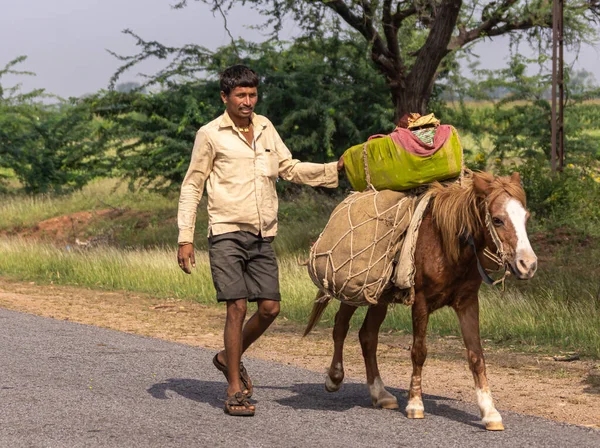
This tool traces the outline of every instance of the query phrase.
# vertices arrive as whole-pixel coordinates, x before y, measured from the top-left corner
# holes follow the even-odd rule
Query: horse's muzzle
[[[534,253],[525,255],[518,256],[515,261],[511,266],[513,273],[518,279],[525,280],[529,280],[534,276],[537,269],[537,258]]]

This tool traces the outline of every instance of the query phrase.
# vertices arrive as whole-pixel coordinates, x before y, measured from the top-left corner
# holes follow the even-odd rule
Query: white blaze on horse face
[[[513,267],[520,278],[532,278],[537,268],[537,258],[531,246],[527,233],[526,228],[527,213],[521,202],[511,197],[507,202],[506,207],[506,211],[513,225],[516,234],[517,244],[515,249],[516,257]]]

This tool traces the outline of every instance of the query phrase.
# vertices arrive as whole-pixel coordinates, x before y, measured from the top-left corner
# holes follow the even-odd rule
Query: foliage
[[[138,91],[141,93],[147,93],[146,89],[144,89],[140,83],[135,81],[129,81],[127,82],[119,83],[115,86],[114,90],[118,92],[124,93],[128,93],[134,91]]]
[[[200,126],[209,122],[220,113],[220,102],[218,98],[218,86],[214,81],[174,84],[163,90],[152,94],[145,94],[138,92],[103,92],[85,101],[101,117],[112,124],[111,132],[115,153],[115,161],[117,172],[130,181],[130,185],[164,191],[180,186],[186,173],[196,132]]]
[[[64,103],[56,106],[34,105],[20,108],[2,116],[0,127],[6,126],[12,133],[2,141],[2,163],[12,169],[27,193],[44,193],[50,191],[63,191],[80,188],[95,177],[110,173],[111,165],[106,155],[108,140],[105,130],[105,123],[93,119],[91,110],[82,104]]]
[[[455,72],[445,92],[446,98],[458,97],[458,106],[445,108],[445,120],[452,123],[468,138],[464,140],[470,168],[493,171],[503,174],[519,170],[528,198],[528,206],[537,225],[547,227],[566,226],[591,234],[597,234],[596,228],[600,228],[600,211],[596,205],[600,198],[600,154],[597,143],[598,136],[592,130],[597,128],[600,110],[597,104],[580,100],[597,95],[596,87],[585,75],[578,81],[567,72],[566,81],[569,88],[573,86],[574,93],[567,89],[568,100],[564,108],[565,148],[565,168],[563,173],[553,174],[550,169],[551,147],[551,107],[549,90],[552,79],[545,68],[546,58],[525,59],[515,44],[509,66],[495,71],[478,69],[476,65],[472,66],[475,77],[471,79],[462,78]],[[528,67],[540,66],[538,73],[529,73]]]
[[[588,235],[600,236],[600,209],[598,205],[600,201],[600,171],[590,159],[582,161],[579,165],[567,164],[564,170],[560,175],[551,173],[547,163],[542,160],[531,159],[518,167],[528,198],[528,207],[539,225],[550,229],[563,226],[579,230]]]
[[[289,46],[280,44],[244,45],[241,41],[236,48],[250,51],[249,65],[256,68],[262,79],[262,95],[258,110],[270,118],[296,157],[306,161],[323,162],[337,158],[350,146],[366,140],[370,135],[393,130],[393,112],[387,105],[388,94],[384,83],[377,74],[372,65],[360,58],[366,50],[366,46],[360,42],[343,41],[333,37],[328,39],[299,39]],[[228,61],[222,61],[221,68],[235,60],[232,56]]]
[[[108,140],[106,132],[106,123],[93,119],[92,111],[85,102],[81,102],[74,99],[50,105],[42,101],[50,95],[45,95],[42,89],[26,93],[21,93],[18,86],[4,90],[0,87],[0,92],[4,92],[0,99],[0,167],[11,169],[28,193],[59,192],[81,187],[96,176],[105,175],[110,171],[110,164],[106,155]],[[0,73],[0,77],[5,74],[28,74],[11,69],[26,58],[22,57],[10,62]]]
[[[197,129],[222,113],[217,76],[222,69],[240,60],[258,71],[261,81],[257,111],[271,119],[295,157],[303,161],[325,162],[338,158],[345,149],[364,140],[372,134],[391,131],[393,112],[387,105],[385,85],[371,65],[360,57],[367,47],[361,43],[345,42],[335,38],[299,40],[290,45],[282,43],[253,44],[241,40],[231,45],[219,49],[205,66],[202,79],[184,78],[185,71],[176,76],[181,67],[177,65],[149,79],[147,84],[161,87],[159,91],[153,94],[105,92],[89,100],[95,112],[114,123],[114,139],[124,142],[117,146],[118,166],[121,173],[129,178],[132,184],[164,191],[179,188],[188,166],[191,149]]]

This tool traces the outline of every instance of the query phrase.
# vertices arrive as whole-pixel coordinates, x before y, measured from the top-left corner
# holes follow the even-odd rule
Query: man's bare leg
[[[227,302],[227,318],[225,328],[225,350],[221,351],[218,356],[219,362],[228,366],[229,378],[229,382],[228,395],[242,390],[243,386],[240,380],[239,364],[241,359],[241,355],[264,333],[273,322],[279,313],[280,309],[279,301],[264,299],[258,299],[258,309],[250,318],[242,328],[244,318],[246,314],[246,300],[231,301]],[[242,305],[232,305],[238,302],[243,302],[243,311],[238,309]],[[232,357],[229,350],[236,350],[236,356]],[[233,339],[229,349],[228,338],[229,334],[229,340]],[[239,333],[233,332],[234,327]],[[237,383],[231,382],[235,378]],[[238,320],[241,313],[241,322]]]
[[[264,299],[260,299],[256,302],[258,303],[258,309],[250,318],[246,323],[243,330],[242,354],[248,349],[250,345],[256,341],[270,326],[278,315],[280,310],[280,305],[279,301]]]
[[[247,308],[246,299],[239,299],[227,301],[227,313],[224,334],[224,340],[225,350],[219,354],[220,361],[228,366],[228,382],[227,395],[231,396],[238,392],[242,391],[242,384],[240,380],[240,371],[239,366],[242,353],[242,330]]]

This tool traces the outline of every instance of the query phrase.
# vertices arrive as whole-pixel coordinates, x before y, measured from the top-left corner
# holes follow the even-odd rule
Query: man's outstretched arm
[[[322,164],[306,162],[302,162],[293,158],[291,153],[276,132],[274,140],[279,161],[279,174],[282,179],[289,181],[314,186],[334,188],[338,187],[338,172],[344,168],[343,157],[336,162],[331,162]]]

